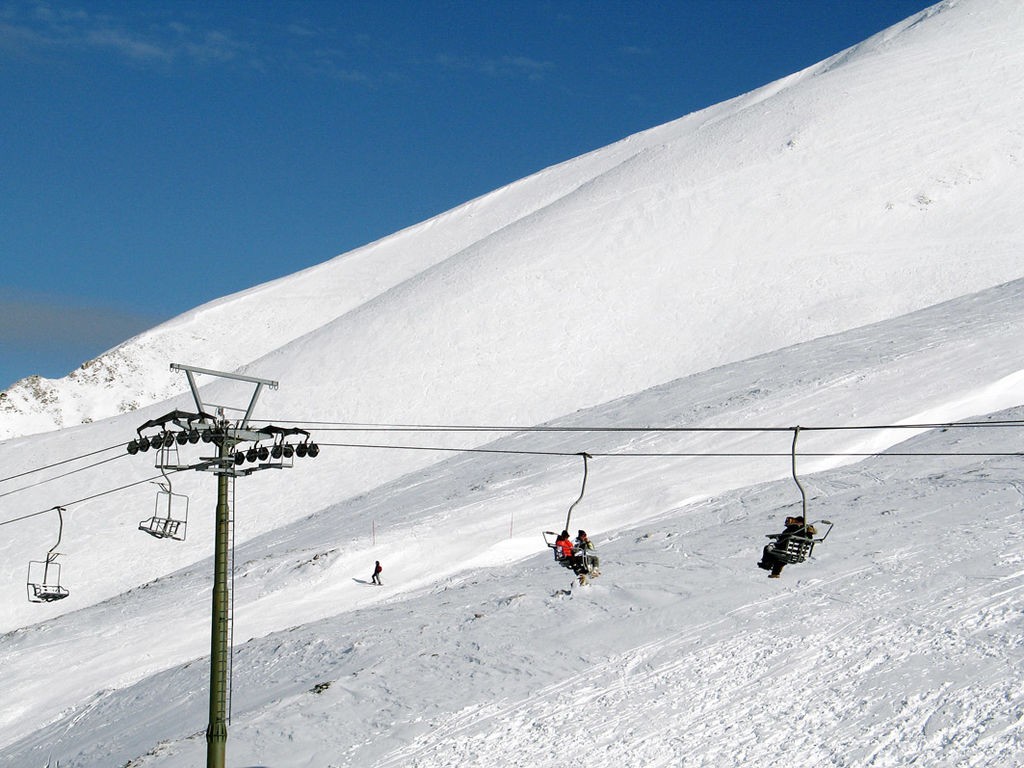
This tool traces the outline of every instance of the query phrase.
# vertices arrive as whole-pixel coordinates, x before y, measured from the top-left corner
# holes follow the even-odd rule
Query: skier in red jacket
[[[567,530],[563,530],[561,534],[556,538],[555,547],[556,557],[561,560],[571,561],[575,553],[574,547]]]

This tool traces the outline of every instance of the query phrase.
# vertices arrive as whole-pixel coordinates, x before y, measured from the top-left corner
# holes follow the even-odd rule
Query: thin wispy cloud
[[[202,34],[201,38],[185,42],[183,46],[184,51],[190,59],[206,62],[231,62],[248,51],[248,47],[227,34],[219,31],[209,31]]]
[[[142,61],[147,60],[169,62],[174,59],[174,52],[172,48],[166,45],[162,45],[130,35],[123,30],[110,28],[99,28],[83,31],[80,42],[86,47],[111,50],[133,60]]]
[[[7,6],[0,18],[0,49],[12,54],[19,52],[88,52],[113,54],[134,63],[226,62],[238,59],[248,46],[232,33],[214,29],[201,29],[180,19],[148,24],[142,27],[108,14],[95,14],[83,9],[55,8],[43,2],[30,6]]]
[[[514,72],[524,75],[530,79],[540,79],[555,68],[553,63],[545,61],[540,61],[528,57],[520,56],[504,57],[500,60],[502,68],[507,71]]]
[[[496,78],[525,78],[531,80],[539,80],[555,70],[555,66],[552,62],[542,61],[523,56],[504,56],[496,58],[484,58],[460,56],[449,54],[439,54],[435,59],[436,63],[448,70],[465,71]]]
[[[301,23],[291,23],[286,25],[285,30],[292,35],[305,38],[313,38],[318,36],[318,32],[309,26]]]
[[[366,86],[376,86],[382,79],[380,74],[372,74],[366,70],[347,63],[350,59],[343,50],[334,47],[312,49],[303,60],[305,63],[301,65],[311,76]]]
[[[212,68],[229,66],[264,73],[273,70],[372,88],[394,77],[394,65],[401,57],[392,57],[376,71],[374,63],[381,57],[368,40],[355,33],[339,40],[337,31],[304,19],[274,23],[248,16],[233,28],[193,8],[162,10],[141,5],[133,6],[131,17],[92,13],[82,9],[55,8],[46,3],[16,4],[0,6],[0,57],[97,54],[111,56],[136,66],[152,66],[167,69],[179,66]]]
[[[650,47],[644,46],[629,45],[620,47],[619,51],[626,56],[633,56],[644,57],[653,55],[654,51]]]
[[[5,5],[0,12],[0,54],[92,54],[112,56],[136,66],[231,66],[264,72],[276,70],[373,88],[412,75],[430,56],[353,31],[340,31],[301,17],[275,22],[251,18],[233,22],[237,28],[228,28],[225,22],[194,8],[159,9],[141,4],[131,6],[131,13],[120,16],[91,12],[88,7],[56,7],[44,2]],[[523,55],[481,56],[438,54],[431,60],[442,68],[494,79],[539,81],[556,70],[554,62]]]

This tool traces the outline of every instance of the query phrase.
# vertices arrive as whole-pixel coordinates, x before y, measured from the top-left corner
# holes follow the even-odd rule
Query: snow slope
[[[816,66],[750,93],[542,172],[421,224],[317,267],[201,307],[130,341],[58,383],[31,379],[11,388],[0,406],[0,436],[13,436],[100,418],[165,399],[183,386],[166,367],[172,359],[222,370],[289,371],[309,389],[289,395],[300,403],[329,392],[336,413],[370,420],[415,414],[420,420],[466,416],[535,422],[726,362],[900,314],[1021,276],[1022,118],[1024,114],[1024,9],[1012,0],[945,2]]]
[[[777,583],[752,566],[767,533],[800,504],[797,490],[787,478],[789,434],[529,433],[510,436],[490,449],[595,453],[586,499],[573,515],[598,539],[604,574],[590,587],[576,590],[543,550],[538,531],[558,525],[579,487],[579,461],[571,456],[464,454],[249,541],[237,553],[235,696],[228,750],[233,765],[470,765],[547,766],[565,762],[552,743],[596,766],[795,764],[800,765],[1012,765],[1024,755],[1020,607],[1014,596],[1024,583],[1019,456],[970,455],[1018,450],[1020,427],[931,431],[874,459],[803,476],[813,516],[833,519],[837,528],[809,564],[789,567]],[[67,765],[189,766],[201,762],[206,706],[206,653],[209,560],[92,607],[9,633],[0,642],[5,688],[22,711],[8,713],[0,727],[11,742],[0,752],[0,765],[43,765],[47,754]],[[682,421],[692,426],[891,421],[893,412],[928,419],[967,416],[1021,401],[1024,370],[1012,350],[1024,316],[1024,280],[1012,285],[889,322],[713,370],[578,415],[566,425]],[[909,431],[808,435],[806,451],[864,449],[866,440],[894,441]],[[385,588],[365,586],[373,559],[385,562]],[[699,457],[637,457],[638,453],[701,452]],[[771,457],[710,456],[760,450],[775,452]],[[997,417],[1021,420],[1020,407]],[[59,671],[42,673],[57,658]]]
[[[1020,611],[1013,601],[1021,582],[1019,427],[804,431],[799,464],[814,512],[837,523],[815,560],[770,583],[753,565],[764,539],[799,502],[790,472],[790,427],[917,424],[983,417],[1020,419],[1023,392],[1024,270],[1019,213],[1024,11],[1016,1],[945,2],[805,72],[548,171],[330,263],[197,310],[120,347],[154,400],[164,396],[168,361],[242,370],[282,382],[260,399],[259,418],[310,425],[323,452],[283,473],[260,473],[237,483],[234,713],[227,750],[231,765],[555,765],[571,755],[592,766],[709,765],[1011,765],[1023,762]],[[0,766],[194,766],[204,751],[213,480],[196,472],[173,476],[173,487],[191,498],[187,542],[158,542],[134,530],[153,511],[152,456],[122,451],[142,421],[191,403],[181,396],[90,424],[6,440],[0,453],[0,681]],[[594,454],[587,494],[573,521],[598,539],[605,572],[593,587],[573,590],[543,548],[538,532],[558,526],[579,489],[582,450]],[[55,543],[57,502],[68,506],[61,549],[70,599],[42,607],[24,600],[25,565]],[[343,430],[332,422],[521,424],[517,431],[387,433]],[[300,303],[309,308],[302,323],[260,327],[267,306]],[[226,326],[250,336],[237,360],[218,357]],[[84,386],[78,400],[115,404],[121,375],[107,387]],[[749,427],[752,431],[609,430],[613,427]],[[385,588],[364,586],[374,559],[385,562]],[[215,383],[203,391],[218,402],[236,395]]]
[[[260,399],[260,417],[312,426],[319,422],[537,424],[724,364],[891,317],[1024,275],[1020,125],[1024,125],[1024,8],[1015,2],[973,0],[940,5],[790,78],[532,177],[361,251],[199,310],[179,322],[199,327],[210,314],[230,319],[233,335],[211,320],[209,339],[230,339],[223,349],[260,345],[274,347],[242,370],[282,382]],[[288,474],[290,500],[282,505],[277,478],[256,477],[243,484],[238,534],[242,541],[438,461],[436,452],[338,451],[339,466],[310,463]],[[124,417],[8,444],[3,478],[38,466],[41,454],[55,460],[126,442],[143,421],[191,403],[186,397],[142,408]],[[195,561],[196,550],[157,555],[149,545],[129,570],[120,548],[105,544],[90,561],[79,598],[92,603]],[[73,555],[83,532],[112,543],[153,509],[152,485],[128,490],[113,516],[105,496],[73,507],[65,547]],[[50,483],[17,495],[18,509],[41,510],[141,479],[146,458],[121,456],[98,472],[75,475],[83,485],[57,498]],[[238,363],[212,355],[197,359],[157,330],[134,341],[152,345],[138,363],[162,393],[170,361],[227,369]],[[341,314],[280,347],[262,321],[294,314],[325,319],[306,296],[319,291]],[[0,546],[0,553],[17,552],[7,576],[16,582],[22,553],[54,536],[50,517],[33,518]],[[198,509],[210,509],[212,491],[205,477],[175,477],[175,490],[191,494]],[[433,435],[437,445],[468,446],[495,438],[497,433]],[[30,620],[29,606],[0,602],[0,628]],[[381,436],[320,431],[320,441],[381,441]],[[211,521],[204,515],[191,522],[197,541],[205,541]],[[114,402],[112,390],[89,389],[94,400]],[[300,312],[270,312],[277,301]]]

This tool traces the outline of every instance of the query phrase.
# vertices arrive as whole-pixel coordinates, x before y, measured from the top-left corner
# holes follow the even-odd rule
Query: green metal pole
[[[214,571],[214,580],[212,600],[211,656],[210,708],[209,723],[207,731],[207,768],[225,768],[225,749],[227,738],[227,694],[228,688],[230,599],[228,581],[228,565],[230,538],[230,510],[228,501],[229,483],[229,458],[232,447],[231,441],[225,433],[219,443],[218,495],[216,517]]]

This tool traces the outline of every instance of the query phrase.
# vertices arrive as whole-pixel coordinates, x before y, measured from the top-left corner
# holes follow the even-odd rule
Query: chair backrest
[[[775,553],[790,563],[797,563],[804,562],[812,553],[815,541],[813,539],[799,536],[787,536],[783,542],[776,541],[773,546]]]
[[[156,516],[139,523],[139,530],[147,533],[157,538],[172,538],[180,540],[184,539],[182,528],[184,521],[163,517]]]

